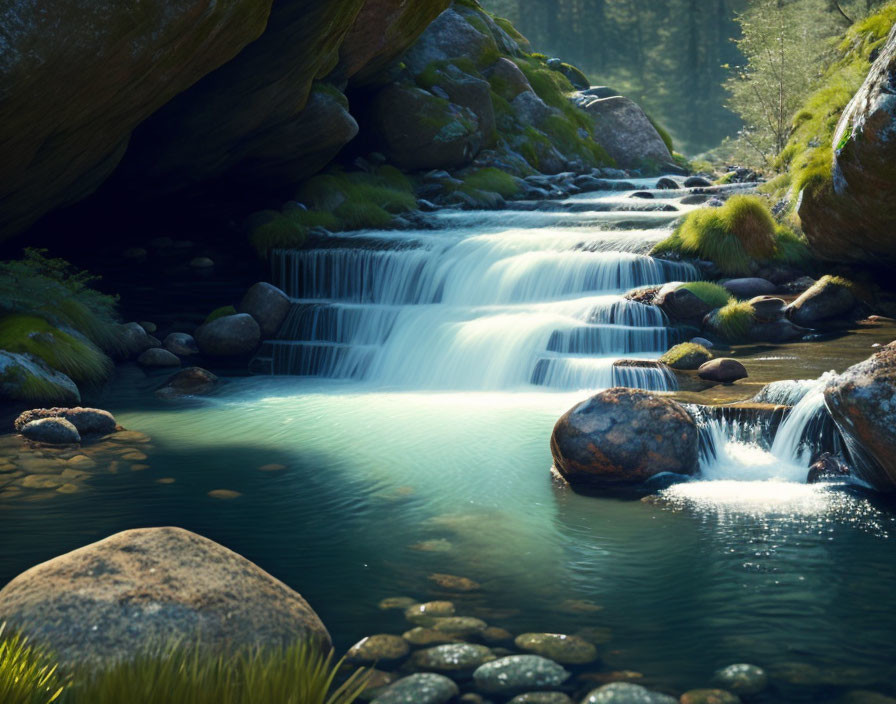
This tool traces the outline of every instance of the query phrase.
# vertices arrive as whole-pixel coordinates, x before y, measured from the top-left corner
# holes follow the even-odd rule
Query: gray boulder
[[[120,332],[119,337],[123,353],[125,359],[135,358],[145,351],[152,348],[159,346],[159,341],[148,333],[138,322],[132,322],[120,326],[119,330]]]
[[[551,449],[556,470],[573,485],[579,484],[609,487],[639,484],[660,473],[693,474],[698,468],[699,433],[693,420],[683,407],[675,401],[642,391],[625,388],[615,388],[599,393],[574,407],[557,421],[551,439]]]
[[[741,278],[728,280],[722,284],[730,293],[740,299],[748,299],[753,297],[773,294],[778,289],[772,282],[765,279],[753,277],[754,278]]]
[[[140,365],[147,367],[171,367],[180,366],[180,360],[174,353],[162,348],[153,348],[143,352],[138,356],[137,361]]]
[[[433,62],[446,61],[462,57],[476,61],[479,57],[497,53],[497,45],[493,37],[476,29],[456,8],[449,8],[438,16],[403,57],[403,62],[415,76],[419,75]]]
[[[258,282],[248,289],[237,309],[239,313],[245,313],[251,315],[259,325],[262,339],[267,339],[276,335],[292,307],[289,297],[280,289],[266,282]]]
[[[532,87],[522,70],[510,59],[502,57],[497,60],[485,73],[492,83],[497,94],[506,100],[511,101],[523,92],[532,92]]]
[[[244,313],[222,317],[201,326],[196,331],[195,336],[197,344],[202,354],[213,357],[225,357],[248,356],[258,347],[261,339],[261,331],[259,325],[251,315]]]
[[[17,576],[0,591],[0,618],[36,642],[51,646],[62,663],[107,663],[156,644],[179,639],[211,652],[242,647],[282,646],[306,639],[326,653],[332,647],[328,632],[312,609],[299,594],[239,555],[203,537],[176,527],[129,530],[45,562]]]
[[[456,684],[449,678],[435,673],[422,673],[408,676],[396,682],[388,687],[373,700],[372,704],[446,704],[459,694],[459,690]]]
[[[165,349],[174,354],[183,357],[199,354],[199,348],[193,336],[186,333],[175,332],[166,336],[163,343]]]
[[[654,299],[653,303],[661,308],[671,319],[681,321],[692,321],[701,320],[715,308],[687,289],[683,283],[674,282],[665,285],[658,291]]]
[[[0,399],[20,403],[38,400],[45,403],[76,404],[81,402],[79,390],[73,381],[66,375],[51,368],[39,358],[29,354],[21,354],[0,350]]]
[[[170,377],[163,386],[156,391],[156,395],[162,398],[176,398],[184,396],[207,394],[216,388],[219,382],[218,377],[211,372],[199,367],[194,366],[182,370]]]
[[[691,176],[685,180],[684,185],[687,188],[691,188],[710,187],[713,185],[711,181],[703,177],[697,176]]]
[[[73,424],[63,418],[57,417],[49,417],[28,422],[20,430],[21,434],[29,440],[51,444],[73,444],[80,443],[81,437]]]
[[[592,117],[594,125],[594,137],[623,168],[643,166],[644,162],[661,164],[672,161],[672,156],[659,134],[642,109],[628,98],[618,96],[593,100],[583,105],[584,110]]]
[[[563,684],[571,674],[557,663],[537,655],[516,655],[506,657],[484,664],[475,670],[473,677],[477,690],[489,694],[512,696],[516,694],[534,690],[555,688]]]
[[[44,418],[62,418],[74,425],[80,435],[105,435],[116,431],[117,425],[113,415],[107,411],[101,409],[77,407],[71,408],[55,407],[49,408],[32,409],[21,414],[14,422],[15,429],[19,431],[30,422]]]
[[[837,277],[824,276],[796,299],[787,309],[787,315],[795,324],[805,327],[812,327],[816,324],[847,316],[853,309],[857,302],[850,283]]]
[[[511,105],[514,109],[519,120],[522,124],[537,126],[541,124],[548,118],[558,113],[557,110],[549,106],[533,92],[523,92],[511,101]]]

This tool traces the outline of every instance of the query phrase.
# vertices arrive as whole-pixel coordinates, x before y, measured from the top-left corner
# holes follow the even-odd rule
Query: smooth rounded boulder
[[[75,444],[81,442],[81,438],[75,426],[66,419],[59,417],[49,417],[31,421],[24,425],[20,431],[25,438],[38,442],[52,444]]]
[[[261,328],[250,314],[242,313],[224,316],[201,326],[196,330],[195,337],[198,346],[202,354],[213,357],[240,357],[250,355],[259,345],[261,338]]]
[[[551,449],[556,470],[572,485],[612,486],[629,486],[639,484],[660,473],[692,474],[698,467],[699,434],[694,421],[682,406],[675,401],[642,391],[625,388],[615,388],[604,391],[577,405],[561,417],[556,424],[551,439]]]
[[[180,333],[174,332],[166,336],[162,344],[166,350],[178,356],[191,356],[199,353],[199,349],[193,336],[186,333]]]
[[[787,315],[795,324],[805,327],[810,327],[823,322],[846,317],[855,307],[857,303],[851,283],[839,277],[824,276],[796,299],[787,309]]]
[[[854,468],[859,477],[880,491],[891,492],[896,491],[896,401],[896,347],[886,347],[865,361],[853,366],[829,381],[824,391],[825,403],[844,439],[853,462]]]
[[[714,309],[714,305],[706,302],[687,288],[685,284],[675,282],[664,285],[658,292],[653,302],[663,310],[672,320],[700,320]]]
[[[245,313],[251,315],[259,325],[262,338],[266,339],[275,336],[290,310],[291,304],[289,297],[280,289],[266,282],[258,282],[248,289],[237,309],[239,313]]]
[[[80,407],[68,408],[55,407],[34,409],[21,413],[14,423],[15,430],[20,431],[28,423],[43,418],[63,418],[74,425],[80,435],[105,435],[116,431],[117,425],[113,415],[109,412],[101,409]]]
[[[181,366],[180,360],[174,353],[162,348],[152,348],[141,353],[137,359],[137,363],[142,366],[152,368]]]
[[[748,373],[743,364],[736,360],[728,358],[721,358],[707,362],[699,367],[698,371],[698,375],[701,379],[725,384],[729,384],[748,377]]]
[[[211,540],[179,528],[165,527],[124,531],[31,568],[13,579],[0,592],[0,619],[36,642],[51,647],[61,662],[100,665],[152,646],[179,641],[198,644],[212,652],[249,647],[280,646],[306,640],[327,653],[331,647],[330,635],[316,614],[300,595],[246,559]]]
[[[218,377],[211,372],[200,367],[193,366],[182,370],[170,377],[163,386],[156,391],[156,395],[163,398],[175,398],[183,396],[206,394],[215,389],[219,382]]]

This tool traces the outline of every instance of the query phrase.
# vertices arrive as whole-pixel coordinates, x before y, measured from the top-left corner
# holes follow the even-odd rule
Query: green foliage
[[[52,368],[64,373],[77,383],[99,384],[110,376],[113,366],[111,360],[95,345],[87,338],[74,331],[66,332],[55,327],[42,318],[34,316],[18,315],[8,315],[0,318],[0,348],[14,353],[31,354],[43,360]]]
[[[221,318],[237,314],[236,308],[231,305],[230,305],[217,308],[208,315],[204,322],[205,325]]]
[[[776,237],[777,251],[775,259],[788,264],[799,266],[805,266],[812,258],[812,256],[807,239],[793,230],[783,225],[776,225]]]
[[[687,370],[693,370],[698,368],[704,363],[712,359],[714,355],[705,347],[695,343],[688,342],[677,345],[666,352],[658,361],[674,369]]]
[[[296,209],[292,209],[282,213],[274,213],[271,217],[251,228],[250,235],[250,241],[257,251],[263,253],[275,248],[300,248],[305,244],[309,230],[315,227],[323,227],[330,230],[338,229],[340,225],[339,219],[331,213],[323,211],[315,211]]]
[[[285,648],[256,651],[229,656],[205,654],[200,648],[169,647],[143,654],[96,672],[76,672],[63,700],[67,704],[254,704],[350,704],[356,700],[365,687],[364,671],[356,671],[342,685],[335,686],[336,675],[343,662],[333,663],[333,655],[321,656],[313,646],[300,644]]]
[[[668,131],[649,115],[646,116],[655,129],[665,144],[671,155],[674,153],[674,143],[672,138]]]
[[[469,193],[473,191],[487,191],[497,193],[506,199],[515,196],[519,191],[519,186],[512,176],[494,167],[487,167],[474,172],[464,178],[460,190]]]
[[[684,283],[680,288],[689,291],[699,298],[708,305],[714,308],[718,308],[727,304],[732,297],[729,291],[719,284],[704,281]]]
[[[106,352],[118,352],[121,346],[117,320],[117,298],[99,292],[90,286],[99,279],[85,271],[77,270],[63,259],[45,257],[46,250],[25,249],[23,259],[0,262],[0,314],[17,314],[40,317],[56,326],[71,328],[82,334]]]
[[[63,691],[63,683],[57,672],[57,667],[51,664],[51,659],[43,650],[28,643],[27,639],[19,634],[10,633],[3,623],[0,627],[0,701],[4,704],[49,704],[58,700]]]
[[[747,339],[751,328],[755,320],[755,309],[747,302],[738,302],[733,300],[713,314],[713,326],[728,342],[740,342]]]

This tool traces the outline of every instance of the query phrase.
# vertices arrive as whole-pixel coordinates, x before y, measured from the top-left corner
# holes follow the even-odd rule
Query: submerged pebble
[[[714,678],[715,682],[729,691],[741,696],[751,696],[761,693],[768,685],[768,678],[766,672],[760,667],[749,664],[733,664],[716,672]]]
[[[349,649],[346,658],[349,662],[366,664],[381,661],[394,661],[402,659],[408,655],[410,648],[407,641],[401,637],[389,634],[379,634],[364,638]]]
[[[412,667],[423,670],[433,670],[441,672],[457,672],[470,671],[496,658],[487,646],[464,643],[453,643],[433,647],[415,652],[412,656],[410,662]]]
[[[458,686],[449,678],[435,673],[419,673],[403,678],[388,687],[374,699],[372,704],[444,704],[459,694]]]
[[[472,675],[477,689],[488,694],[500,694],[511,695],[532,690],[557,687],[567,680],[571,674],[559,664],[537,655],[516,655],[502,658],[479,667]]]
[[[586,664],[594,661],[597,657],[597,650],[592,644],[580,637],[562,634],[538,633],[528,633],[518,636],[515,640],[516,646],[522,650],[531,652],[564,664]]]

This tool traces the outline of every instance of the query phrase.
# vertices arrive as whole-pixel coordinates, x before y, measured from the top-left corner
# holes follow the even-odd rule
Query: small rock
[[[261,338],[261,330],[255,319],[250,315],[243,313],[239,314],[224,316],[201,326],[196,330],[195,339],[202,354],[214,357],[248,356],[257,348]]]
[[[689,341],[694,344],[700,345],[710,350],[714,348],[715,346],[713,342],[703,337],[698,336],[690,339]]]
[[[680,704],[741,704],[740,698],[730,692],[719,689],[698,689],[696,690],[691,690],[682,695],[680,699]]]
[[[404,638],[389,634],[381,634],[367,637],[363,639],[350,648],[346,656],[346,660],[353,663],[368,664],[379,662],[397,661],[407,656],[410,651],[409,643]]]
[[[647,191],[638,191],[631,194],[630,198],[637,199],[655,199],[655,196],[651,192]]]
[[[369,668],[364,671],[362,678],[365,684],[365,688],[358,699],[366,701],[374,698],[384,691],[386,687],[392,684],[397,680],[397,676],[392,673],[387,672],[373,668]]]
[[[403,678],[388,687],[373,700],[372,704],[445,704],[458,695],[459,691],[457,685],[447,677],[433,673],[420,673]]]
[[[698,370],[698,375],[701,379],[727,384],[731,383],[748,377],[747,369],[739,361],[728,358],[721,358],[713,360],[702,365]]]
[[[216,375],[200,367],[189,367],[171,376],[164,385],[156,391],[156,395],[162,398],[175,398],[183,396],[207,394],[216,388],[219,381]]]
[[[208,492],[208,496],[218,499],[225,500],[232,500],[240,497],[242,494],[238,492],[230,490],[222,489],[217,489]]]
[[[713,185],[709,180],[703,177],[697,176],[691,176],[684,181],[684,186],[687,188],[696,188],[709,187]]]
[[[512,699],[508,704],[574,704],[572,699],[567,695],[561,692],[532,692],[519,695]]]
[[[786,302],[780,298],[768,295],[763,295],[752,298],[749,302],[753,308],[756,320],[760,322],[772,322],[781,319],[784,313],[786,306]]]
[[[663,177],[656,182],[655,188],[658,190],[678,190],[683,187],[678,183],[672,179],[667,177]]]
[[[237,309],[239,313],[245,313],[251,315],[259,325],[262,338],[267,339],[274,336],[277,332],[289,313],[292,305],[290,299],[282,290],[266,282],[258,282],[248,289]]]
[[[157,326],[155,323],[147,321],[140,321],[139,324],[146,332],[146,333],[150,335],[154,335],[157,331]]]
[[[67,460],[68,465],[73,468],[82,470],[95,468],[97,465],[96,461],[85,455],[79,454]]]
[[[416,669],[425,670],[434,670],[440,672],[460,672],[471,671],[495,658],[490,649],[485,646],[466,643],[450,643],[418,651],[413,654],[410,660],[410,665]]]
[[[418,626],[405,632],[402,636],[405,640],[415,646],[422,647],[438,645],[455,642],[459,639],[451,634],[425,627]]]
[[[759,296],[769,295],[775,293],[777,288],[772,282],[765,279],[753,277],[754,278],[746,278],[732,279],[727,281],[722,284],[730,293],[740,299],[747,299]]]
[[[173,354],[180,356],[191,356],[199,353],[199,348],[193,336],[186,333],[174,332],[166,336],[163,342],[164,348]]]
[[[594,645],[579,637],[561,634],[535,633],[528,633],[518,636],[515,640],[516,646],[521,649],[545,657],[562,664],[584,664],[592,662],[597,659],[597,652]]]
[[[472,592],[482,588],[480,584],[468,578],[454,575],[446,574],[436,573],[429,576],[430,581],[447,590],[457,592]]]
[[[491,626],[484,629],[481,633],[482,639],[487,643],[491,644],[506,643],[512,640],[513,636],[508,630],[498,627]]]
[[[21,486],[30,489],[48,489],[57,488],[65,482],[57,475],[45,474],[30,474],[21,481]]]
[[[450,617],[455,614],[455,608],[453,602],[443,601],[434,601],[414,605],[405,610],[405,618],[409,621],[418,625],[428,626],[434,624],[438,618]]]
[[[679,704],[675,698],[659,693],[651,691],[642,686],[624,682],[617,682],[605,685],[590,693],[582,704]]]
[[[81,438],[76,427],[70,422],[64,418],[58,417],[50,417],[31,421],[25,424],[20,431],[23,436],[34,441],[52,444],[75,444],[81,442]]]
[[[154,348],[145,351],[138,356],[137,362],[143,366],[150,367],[169,367],[180,366],[181,363],[179,358],[171,352],[162,348]]]
[[[481,633],[488,626],[485,622],[477,618],[469,617],[444,617],[434,619],[430,626],[436,630],[456,636],[467,636]]]
[[[410,608],[418,603],[415,599],[408,597],[401,596],[397,597],[391,597],[381,600],[377,606],[382,610],[405,610]]]
[[[725,689],[739,696],[752,696],[760,693],[768,687],[768,678],[766,673],[762,668],[749,664],[734,664],[717,671],[714,676],[714,680]]]
[[[557,663],[536,655],[514,655],[481,665],[472,675],[477,689],[488,694],[500,694],[509,696],[537,689],[558,687],[569,678],[570,673]]]
[[[787,309],[787,315],[796,324],[803,327],[812,327],[823,322],[846,317],[856,305],[857,302],[850,283],[836,277],[825,276],[800,295]]]

